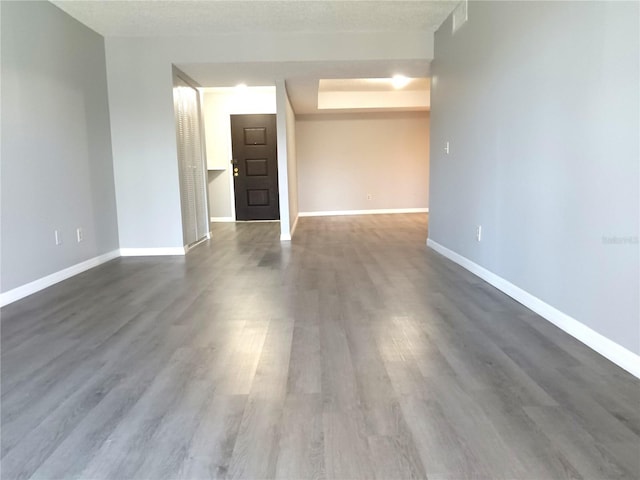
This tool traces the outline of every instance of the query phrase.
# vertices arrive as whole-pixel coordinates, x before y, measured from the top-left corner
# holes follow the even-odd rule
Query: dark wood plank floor
[[[1,311],[2,478],[172,479],[176,478],[406,479],[615,479],[640,477],[640,382],[487,284],[425,247],[426,215],[302,218],[292,244],[278,242],[278,224],[215,224],[212,239],[183,258],[120,258],[7,307]]]

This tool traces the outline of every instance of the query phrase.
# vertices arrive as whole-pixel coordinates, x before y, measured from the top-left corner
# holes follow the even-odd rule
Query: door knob
[[[233,169],[234,173],[237,173],[238,172],[238,168],[237,167]]]

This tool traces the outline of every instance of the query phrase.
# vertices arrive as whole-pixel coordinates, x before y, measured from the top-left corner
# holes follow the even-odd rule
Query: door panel
[[[236,220],[275,220],[280,218],[279,209],[277,155],[276,115],[231,115],[231,125],[236,215]]]
[[[209,231],[207,215],[204,160],[205,156],[203,151],[201,115],[199,104],[198,91],[184,80],[176,75],[173,90],[177,148],[179,169],[184,245],[190,245],[205,237]]]

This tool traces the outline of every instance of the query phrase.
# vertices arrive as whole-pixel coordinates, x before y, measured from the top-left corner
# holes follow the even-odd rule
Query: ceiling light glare
[[[245,83],[241,83],[235,86],[238,91],[243,91],[247,89],[247,85]]]
[[[409,78],[403,75],[394,75],[391,80],[394,88],[399,89],[404,88],[410,82]]]

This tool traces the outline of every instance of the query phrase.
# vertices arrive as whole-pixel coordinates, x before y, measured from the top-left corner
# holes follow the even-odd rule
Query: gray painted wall
[[[118,213],[119,240],[121,248],[171,248],[183,246],[183,239],[176,137],[172,89],[172,65],[170,61],[161,62],[155,61],[151,50],[147,58],[141,45],[137,41],[122,49],[114,48],[114,44],[129,43],[121,39],[106,39],[107,72],[116,194]]]
[[[500,276],[635,353],[640,353],[639,270],[639,87],[639,4],[614,2],[469,2],[469,21],[452,36],[450,19],[436,32],[432,90],[431,141],[430,238]],[[476,225],[483,226],[483,241],[475,242]],[[444,155],[444,142],[451,142],[451,154]],[[610,243],[615,237],[626,243]]]
[[[1,1],[2,128],[1,201],[1,291],[7,291],[88,259],[118,249],[118,234],[114,188],[103,38],[71,18],[48,2],[15,2]],[[84,228],[84,242],[77,243],[74,231],[79,227]],[[63,245],[55,246],[54,229],[61,230]]]
[[[392,63],[394,59],[431,59],[432,47],[430,36],[419,32],[408,32],[404,34],[371,32],[352,34],[270,34],[214,35],[203,37],[146,37],[136,38],[117,37],[105,39],[113,152],[119,225],[120,247],[128,248],[181,247],[182,243],[177,161],[171,88],[171,64],[243,62],[331,61],[376,60],[385,59]],[[288,217],[288,209],[280,215]],[[281,197],[282,210],[286,206]]]

